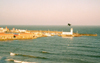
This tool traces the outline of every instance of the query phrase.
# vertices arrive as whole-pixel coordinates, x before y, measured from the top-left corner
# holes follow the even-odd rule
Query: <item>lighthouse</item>
[[[70,29],[70,34],[73,35],[73,28]]]
[[[71,27],[70,32],[62,32],[62,35],[73,35],[73,27],[72,29]]]

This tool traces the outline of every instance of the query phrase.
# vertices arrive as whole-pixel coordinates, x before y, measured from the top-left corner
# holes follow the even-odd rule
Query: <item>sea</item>
[[[55,35],[56,36],[44,37],[39,38],[35,39],[23,40],[12,40],[4,41],[0,41],[0,63],[26,63],[24,62],[29,63],[100,63],[100,26],[54,26],[38,25],[40,26],[36,25],[0,25],[0,27],[1,27],[5,28],[6,26],[11,30],[12,28],[26,30],[41,30],[58,31],[62,31],[67,32],[65,31],[70,31],[70,28],[73,28],[74,33],[92,34],[96,34],[99,36],[85,36],[79,37],[67,38],[63,38],[59,36]],[[10,55],[11,52],[15,54],[17,55]],[[9,60],[13,59],[12,60],[12,61]]]

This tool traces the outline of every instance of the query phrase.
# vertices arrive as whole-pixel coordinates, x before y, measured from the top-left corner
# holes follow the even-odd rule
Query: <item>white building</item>
[[[19,28],[19,32],[26,32],[26,30],[20,30]]]
[[[1,28],[0,26],[0,33],[5,32],[9,30],[6,26],[6,28]]]
[[[73,27],[72,29],[71,27],[70,32],[62,32],[62,35],[73,35]]]
[[[17,30],[14,31],[19,32],[26,32],[26,30],[15,29]]]

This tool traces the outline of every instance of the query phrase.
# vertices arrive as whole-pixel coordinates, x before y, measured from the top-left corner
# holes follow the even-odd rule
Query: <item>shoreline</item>
[[[73,33],[73,28],[70,29],[70,32],[57,31],[43,30],[22,30],[13,28],[12,30],[8,30],[10,29],[6,27],[4,28],[0,28],[0,41],[13,40],[23,40],[34,39],[38,38],[43,37],[55,36],[56,35],[62,37],[75,37],[88,36],[97,36],[97,34],[83,34],[77,33]]]
[[[35,30],[30,30],[30,32],[28,33],[21,33],[17,32],[17,34],[13,34],[16,32],[12,32],[0,33],[0,41],[14,40],[27,40],[34,39],[38,38],[43,37],[55,36],[56,35],[62,37],[66,37],[64,38],[69,37],[75,37],[88,36],[94,36],[94,37],[99,35],[95,34],[83,34],[77,33],[73,33],[73,35],[62,35],[62,31],[41,31],[43,30],[39,31]],[[9,35],[11,36],[8,36]]]

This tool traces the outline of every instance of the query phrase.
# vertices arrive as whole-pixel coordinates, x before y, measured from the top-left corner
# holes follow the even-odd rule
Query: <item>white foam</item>
[[[10,55],[13,56],[16,54],[11,52],[10,51]]]
[[[14,61],[14,59],[5,59],[8,61]]]
[[[24,62],[24,61],[21,63],[37,63],[35,62]]]
[[[42,51],[42,53],[49,53],[46,51]]]
[[[16,60],[13,61],[17,63],[22,63],[22,61]]]
[[[17,60],[11,59],[5,59],[8,61],[12,61],[16,63],[38,63],[36,62],[29,62]]]

